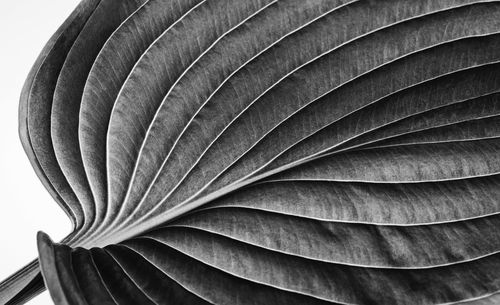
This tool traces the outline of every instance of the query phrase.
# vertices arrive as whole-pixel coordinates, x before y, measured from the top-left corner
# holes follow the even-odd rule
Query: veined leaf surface
[[[0,300],[11,305],[24,302],[47,286],[55,304],[496,304],[500,302],[500,38],[500,2],[494,1],[460,0],[389,0],[385,1],[351,0],[83,0],[43,51],[28,78],[21,97],[20,132],[26,152],[42,182],[72,220],[75,230],[58,244],[41,232],[38,237],[39,258],[0,285]]]

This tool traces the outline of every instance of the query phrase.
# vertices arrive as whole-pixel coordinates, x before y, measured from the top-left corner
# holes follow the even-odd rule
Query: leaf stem
[[[30,300],[45,290],[45,286],[40,271],[38,259],[35,259],[2,282],[0,284],[0,304],[10,305],[19,304],[23,304]]]

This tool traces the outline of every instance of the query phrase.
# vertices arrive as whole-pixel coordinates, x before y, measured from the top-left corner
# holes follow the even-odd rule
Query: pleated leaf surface
[[[39,258],[0,285],[0,301],[19,305],[47,286],[55,304],[284,304],[500,304],[500,70],[500,2],[471,0],[123,0],[84,0],[43,50],[28,79],[21,97],[20,132],[25,150],[40,179],[71,219],[75,230],[62,241],[54,242],[42,232],[38,235]]]

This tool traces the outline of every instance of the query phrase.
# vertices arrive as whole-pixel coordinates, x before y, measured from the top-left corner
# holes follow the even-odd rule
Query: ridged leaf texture
[[[83,0],[46,46],[29,75],[21,96],[19,129],[23,146],[39,178],[73,222],[73,232],[57,244],[42,232],[38,236],[39,258],[0,284],[0,303],[21,304],[47,287],[55,303],[72,305],[173,304],[500,304],[500,1],[466,0]]]

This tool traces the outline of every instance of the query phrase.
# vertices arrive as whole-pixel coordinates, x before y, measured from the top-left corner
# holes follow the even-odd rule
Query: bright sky
[[[68,234],[70,230],[69,220],[44,188],[36,176],[23,150],[17,133],[18,101],[21,89],[28,72],[45,43],[76,6],[80,0],[52,0],[48,1],[32,0],[3,1],[0,13],[0,95],[2,99],[0,103],[0,190],[2,194],[2,200],[0,204],[0,280],[2,280],[26,264],[37,256],[36,243],[36,232],[41,230],[47,233],[55,240],[59,240]],[[27,304],[31,305],[53,305],[47,291]]]

